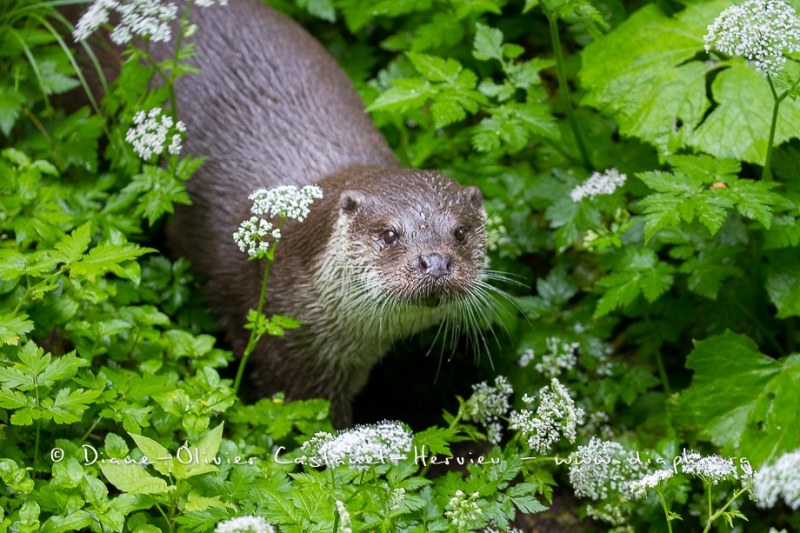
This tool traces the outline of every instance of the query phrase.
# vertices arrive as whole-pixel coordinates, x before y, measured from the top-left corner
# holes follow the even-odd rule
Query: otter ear
[[[340,210],[349,213],[354,213],[364,201],[365,195],[361,192],[353,190],[345,190],[340,194],[339,203]]]
[[[463,192],[464,197],[466,201],[470,203],[475,209],[481,210],[484,208],[483,203],[483,199],[481,191],[477,187],[471,186],[465,188]]]

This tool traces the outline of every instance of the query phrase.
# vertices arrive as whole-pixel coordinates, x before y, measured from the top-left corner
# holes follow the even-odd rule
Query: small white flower
[[[335,502],[340,521],[338,530],[342,533],[352,533],[352,524],[351,517],[344,503],[338,500]]]
[[[262,218],[254,216],[249,219],[241,223],[238,229],[233,235],[233,239],[241,251],[254,258],[260,257],[269,250],[270,238],[273,242],[280,239],[281,234],[279,228],[275,228],[272,223]]]
[[[406,492],[404,488],[395,488],[391,493],[388,499],[387,504],[387,508],[390,510],[398,510],[405,497]]]
[[[573,202],[579,202],[587,197],[592,198],[599,195],[609,195],[613,193],[626,182],[627,176],[620,173],[616,168],[611,168],[602,173],[596,171],[585,181],[581,184],[577,186],[571,191],[570,196]]]
[[[581,446],[570,456],[569,479],[578,497],[586,497],[596,500],[604,500],[609,497],[610,493],[620,493],[626,500],[634,497],[631,485],[632,480],[641,480],[647,473],[636,452],[627,451],[621,444],[614,441],[607,441],[592,437],[589,443]]]
[[[783,498],[787,505],[796,511],[800,506],[800,448],[795,451],[783,454],[773,464],[764,466],[755,473],[753,480],[753,493],[756,501],[760,507],[767,508],[772,507],[776,504],[779,497]]]
[[[215,533],[274,533],[274,528],[261,517],[251,516],[243,516],[216,523]]]
[[[648,491],[658,486],[661,482],[671,478],[674,474],[674,470],[670,469],[663,469],[656,471],[630,483],[630,493],[634,499],[642,499],[647,495]]]
[[[563,436],[571,443],[575,443],[577,426],[583,423],[585,413],[583,409],[576,406],[568,391],[557,379],[553,378],[548,388],[544,387],[538,392],[537,397],[523,396],[523,402],[531,406],[538,401],[538,406],[535,410],[527,409],[511,412],[509,429],[519,430],[522,434],[531,450],[544,454]]]
[[[728,55],[743,57],[754,64],[755,68],[765,76],[778,76],[784,68],[787,54],[800,51],[800,20],[791,6],[781,0],[747,0],[741,4],[728,7],[708,26],[707,33],[704,37],[705,48],[708,53],[713,49]]]
[[[268,189],[258,189],[248,197],[253,203],[251,209],[253,214],[271,218],[276,217],[302,221],[310,214],[310,206],[314,200],[322,198],[323,192],[320,187],[313,185],[307,185],[301,188],[291,185],[284,185]]]
[[[485,224],[485,238],[487,251],[492,252],[496,252],[501,244],[507,240],[507,230],[503,223],[502,219],[499,215],[495,214],[488,217]]]
[[[483,424],[487,429],[487,437],[491,443],[499,443],[502,436],[502,427],[499,423],[499,417],[504,416],[510,408],[509,398],[513,393],[513,389],[505,376],[497,376],[492,387],[485,381],[472,386],[473,394],[464,404],[464,420],[473,421]]]
[[[154,156],[162,155],[166,151],[173,155],[179,154],[182,147],[181,143],[183,134],[187,129],[181,120],[176,123],[170,115],[163,113],[160,107],[155,107],[147,112],[139,111],[133,117],[133,125],[126,134],[126,141],[131,144],[139,156],[145,161],[149,160]]]
[[[155,42],[168,42],[171,38],[172,25],[177,16],[178,8],[173,2],[166,3],[161,0],[95,0],[90,6],[78,22],[73,33],[75,41],[83,41],[101,26],[108,23],[112,12],[116,12],[119,22],[111,32],[111,38],[114,43],[121,45],[129,42],[136,37],[145,39]],[[196,0],[195,5],[203,7],[208,7],[216,4],[227,5],[227,0]]]
[[[551,337],[546,339],[546,344],[549,352],[542,356],[541,361],[536,363],[534,367],[536,371],[550,378],[556,377],[566,370],[573,368],[577,361],[576,353],[579,347],[579,343],[572,343],[562,342],[558,337]]]
[[[727,459],[718,455],[704,456],[697,452],[684,450],[680,459],[681,470],[684,474],[695,475],[701,477],[714,485],[724,480],[735,480],[739,478],[737,467],[731,459]]]
[[[395,464],[406,458],[411,449],[413,435],[400,422],[384,421],[376,424],[358,426],[342,431],[335,435],[319,432],[300,447],[307,454],[305,458],[311,457],[314,462],[331,466],[346,465],[359,470],[367,470],[370,465],[390,463]]]
[[[479,492],[473,492],[469,497],[460,488],[449,501],[445,509],[445,516],[450,522],[454,528],[461,530],[474,529],[476,525],[475,522],[482,517],[483,513],[477,502],[479,496]]]
[[[535,351],[529,348],[523,351],[518,360],[518,364],[522,367],[527,367],[535,358]]]

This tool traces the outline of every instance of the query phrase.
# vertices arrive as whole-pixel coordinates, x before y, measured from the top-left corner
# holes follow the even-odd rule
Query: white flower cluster
[[[270,237],[274,241],[279,240],[281,236],[280,229],[274,227],[272,223],[262,218],[254,216],[247,220],[241,223],[238,229],[233,235],[233,239],[241,251],[254,258],[259,257],[268,250]]]
[[[248,197],[253,203],[251,210],[253,214],[271,218],[275,217],[303,221],[310,212],[310,206],[314,200],[322,198],[323,192],[320,187],[313,185],[307,185],[301,188],[291,185],[285,185],[267,189],[258,189]]]
[[[544,374],[547,378],[552,378],[556,377],[566,370],[573,368],[577,361],[576,353],[579,347],[577,342],[570,343],[562,342],[558,337],[550,337],[546,339],[548,351],[542,358],[540,362],[536,363],[534,367],[537,372]]]
[[[619,442],[602,440],[593,436],[588,443],[579,447],[570,457],[569,478],[577,497],[586,497],[596,500],[605,500],[611,492],[615,492],[630,500],[633,496],[631,481],[642,479],[647,473],[637,454],[625,449]]]
[[[73,36],[76,41],[82,41],[86,39],[102,25],[108,23],[112,12],[116,12],[119,22],[113,29],[110,36],[113,42],[120,45],[130,42],[135,36],[155,42],[168,42],[172,36],[172,22],[176,19],[178,10],[177,6],[173,2],[165,3],[160,0],[95,0],[89,7],[78,22],[73,32]],[[196,0],[196,5],[203,7],[208,7],[216,4],[227,5],[227,0]]]
[[[553,378],[549,386],[541,388],[535,398],[526,394],[522,401],[531,406],[538,400],[538,406],[535,410],[527,409],[511,412],[509,429],[520,430],[531,450],[544,454],[563,436],[571,443],[575,443],[577,426],[583,423],[585,413],[583,409],[576,406],[568,391],[557,379]]]
[[[149,160],[154,156],[162,155],[165,150],[172,155],[178,155],[182,148],[182,136],[186,131],[186,127],[182,121],[175,122],[171,116],[163,112],[159,106],[146,111],[138,111],[133,118],[134,125],[127,131],[126,140],[143,160]],[[168,138],[170,143],[167,145]]]
[[[110,14],[115,11],[119,18],[119,22],[111,32],[111,38],[114,43],[121,45],[129,42],[135,37],[140,37],[155,42],[165,42],[171,40],[171,25],[177,15],[177,6],[173,3],[164,4],[159,0],[95,0],[81,18],[75,28],[73,35],[76,41],[83,41],[100,26],[109,22]]]
[[[767,508],[774,506],[780,496],[794,510],[800,509],[800,448],[792,452],[784,454],[773,464],[764,466],[755,473],[754,478],[753,493],[756,501],[760,507]]]
[[[629,486],[631,496],[635,499],[641,499],[645,497],[650,490],[658,486],[663,481],[670,479],[676,473],[671,469],[660,469],[645,476],[640,479],[632,481]]]
[[[611,168],[602,173],[596,171],[585,181],[581,184],[577,186],[571,191],[570,196],[573,202],[579,202],[587,197],[592,198],[599,195],[609,195],[613,193],[626,182],[627,176],[620,173],[616,168]]]
[[[485,225],[485,232],[486,248],[488,252],[496,252],[501,244],[507,240],[507,228],[503,225],[503,220],[498,214],[493,214],[487,218]]]
[[[523,351],[518,360],[518,364],[522,367],[527,367],[535,358],[535,351],[529,348]]]
[[[497,376],[493,387],[485,381],[472,386],[473,394],[464,404],[464,420],[479,422],[487,428],[487,437],[490,442],[498,445],[502,436],[502,427],[499,422],[499,418],[506,415],[510,408],[509,398],[513,393],[513,389],[505,376]]]
[[[698,476],[715,485],[724,480],[735,480],[739,479],[739,475],[738,470],[732,459],[727,459],[717,455],[704,456],[697,452],[693,451],[684,451],[680,459],[681,471],[685,474]]]
[[[386,507],[390,510],[398,510],[402,502],[404,501],[406,492],[404,488],[396,488],[391,492],[387,501]]]
[[[705,48],[708,53],[713,49],[728,55],[743,57],[754,64],[755,68],[765,76],[778,76],[784,68],[786,60],[785,54],[800,51],[800,20],[791,6],[782,0],[747,0],[741,4],[728,7],[708,26],[707,33],[704,37]]]
[[[479,492],[473,492],[469,497],[462,490],[458,489],[448,503],[445,509],[445,516],[456,530],[475,529],[475,521],[482,517],[483,512],[476,501],[479,496]]]
[[[215,533],[274,533],[274,528],[261,517],[251,516],[243,516],[221,522],[216,524]]]
[[[335,503],[340,520],[338,532],[339,531],[342,533],[352,533],[352,524],[351,517],[344,503],[338,500],[337,499]]]
[[[401,423],[394,421],[384,421],[376,424],[356,426],[340,432],[335,436],[321,431],[303,444],[300,449],[306,453],[306,458],[311,462],[332,466],[346,465],[359,470],[366,470],[370,465],[390,463],[395,464],[407,457],[412,445],[412,434]]]
[[[258,189],[248,197],[252,202],[251,211],[254,216],[242,222],[233,236],[234,241],[242,252],[253,258],[260,258],[269,249],[270,239],[274,242],[281,238],[281,231],[269,219],[275,218],[292,219],[302,222],[310,212],[310,206],[315,199],[322,198],[323,191],[319,186],[310,185],[300,188],[290,185],[267,189]]]

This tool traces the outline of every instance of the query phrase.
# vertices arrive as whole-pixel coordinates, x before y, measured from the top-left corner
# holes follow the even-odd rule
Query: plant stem
[[[671,523],[672,519],[665,499],[661,490],[656,490],[657,493],[661,502],[662,506],[667,521],[668,533],[672,533],[672,528]]]
[[[258,341],[262,335],[258,333],[260,323],[266,298],[267,284],[272,260],[268,257],[266,260],[257,310],[257,315],[250,334],[247,345],[242,356],[233,386],[234,394],[237,394],[242,380],[244,371],[247,361],[252,353]],[[272,250],[274,252],[276,244],[274,244]]]
[[[709,520],[704,529],[702,533],[709,533],[712,523],[724,513],[731,504],[749,489],[749,487],[743,487],[735,492],[724,506],[719,509],[710,516]],[[709,497],[710,500],[710,494]]]
[[[767,79],[774,101],[773,110],[768,141],[766,158],[762,173],[762,181],[770,181],[772,177],[771,166],[774,140],[780,104],[783,98],[779,97],[776,91],[771,77],[767,75]]]
[[[558,25],[558,18],[556,14],[552,12],[543,0],[540,4],[544,13],[548,20],[552,45],[556,61],[556,72],[559,86],[559,90],[565,107],[567,118],[584,165],[588,170],[593,168],[589,155],[581,135],[577,120],[573,111],[569,88],[567,82],[564,60]]]

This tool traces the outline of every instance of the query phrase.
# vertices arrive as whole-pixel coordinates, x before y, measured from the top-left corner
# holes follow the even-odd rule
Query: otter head
[[[339,198],[339,216],[347,234],[349,260],[357,265],[355,280],[363,289],[363,294],[394,304],[435,307],[469,298],[480,284],[485,258],[484,226],[486,217],[481,193],[476,187],[464,187],[436,172],[389,169],[361,180],[361,188],[342,191]]]

